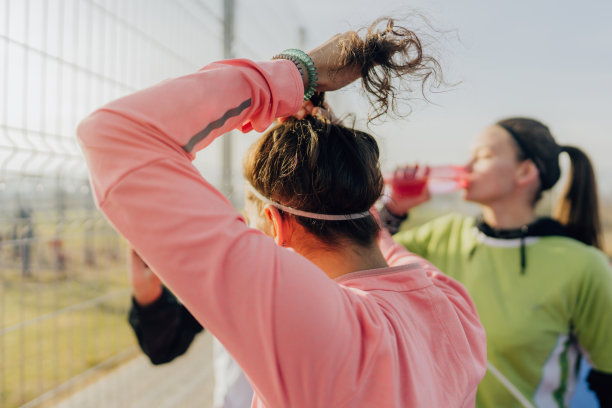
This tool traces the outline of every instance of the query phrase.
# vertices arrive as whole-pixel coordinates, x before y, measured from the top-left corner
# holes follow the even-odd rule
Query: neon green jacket
[[[520,239],[499,239],[486,236],[475,228],[475,218],[449,214],[416,228],[400,232],[393,237],[409,250],[427,259],[445,273],[464,284],[476,305],[482,323],[487,333],[488,359],[533,405],[549,407],[567,407],[573,393],[580,356],[584,356],[597,371],[612,373],[612,273],[609,262],[601,251],[570,238],[558,236],[526,237],[524,241],[526,261],[525,272],[521,274]],[[479,387],[476,407],[508,407],[519,406],[517,400],[495,376],[488,372]]]

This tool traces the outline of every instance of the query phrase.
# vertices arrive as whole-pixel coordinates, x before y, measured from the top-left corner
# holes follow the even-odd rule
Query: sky
[[[485,127],[504,117],[515,116],[533,117],[548,125],[559,143],[576,145],[583,148],[593,159],[603,193],[612,195],[612,43],[612,2],[589,0],[579,2],[563,0],[553,1],[534,0],[496,1],[473,0],[391,1],[321,1],[317,0],[295,5],[303,10],[303,20],[307,22],[307,44],[312,47],[336,32],[365,25],[377,16],[401,16],[413,9],[424,13],[440,33],[431,50],[439,56],[447,81],[456,85],[430,95],[431,103],[416,103],[414,111],[407,119],[388,121],[385,125],[372,127],[383,148],[383,167],[389,168],[406,163],[453,163],[466,160],[472,138]],[[367,106],[354,102],[364,99],[346,95],[337,100],[341,110],[363,112]]]

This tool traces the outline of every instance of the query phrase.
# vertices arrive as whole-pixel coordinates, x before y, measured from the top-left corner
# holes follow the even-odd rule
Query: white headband
[[[254,188],[250,183],[246,182],[246,185],[255,196],[260,200],[265,203],[273,206],[286,212],[299,216],[314,219],[334,221],[343,221],[364,218],[371,215],[370,211],[359,212],[361,213],[345,214],[335,215],[314,213],[300,210],[277,203],[265,197]]]

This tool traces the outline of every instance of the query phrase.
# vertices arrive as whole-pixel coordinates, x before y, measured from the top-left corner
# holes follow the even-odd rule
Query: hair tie
[[[254,188],[250,183],[246,182],[246,185],[253,194],[264,203],[271,205],[279,209],[297,216],[314,219],[332,221],[344,221],[364,218],[371,215],[370,211],[359,212],[361,213],[343,214],[326,214],[316,213],[300,210],[280,204],[265,197]]]

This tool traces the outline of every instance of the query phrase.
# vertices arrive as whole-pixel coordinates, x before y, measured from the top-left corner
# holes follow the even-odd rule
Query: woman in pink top
[[[473,407],[476,388],[486,369],[485,335],[472,302],[462,286],[419,257],[410,254],[383,234],[369,210],[381,194],[383,183],[378,161],[379,151],[373,136],[331,122],[322,116],[305,116],[301,100],[314,79],[301,61],[279,60],[256,63],[245,59],[213,63],[193,74],[170,80],[115,101],[96,111],[79,125],[78,136],[88,163],[95,197],[101,210],[206,329],[216,336],[240,364],[256,391],[252,407]],[[385,81],[393,76],[421,78],[433,69],[414,33],[389,23],[383,32],[371,29],[364,40],[353,32],[335,36],[309,54],[319,73],[318,91],[334,91],[363,75],[365,88],[373,92],[383,111],[393,96]],[[229,202],[202,177],[190,161],[218,136],[233,129],[264,131],[275,118],[298,115],[264,134],[251,149],[245,161],[245,176],[248,182],[247,209],[251,223],[260,229],[251,228]]]

